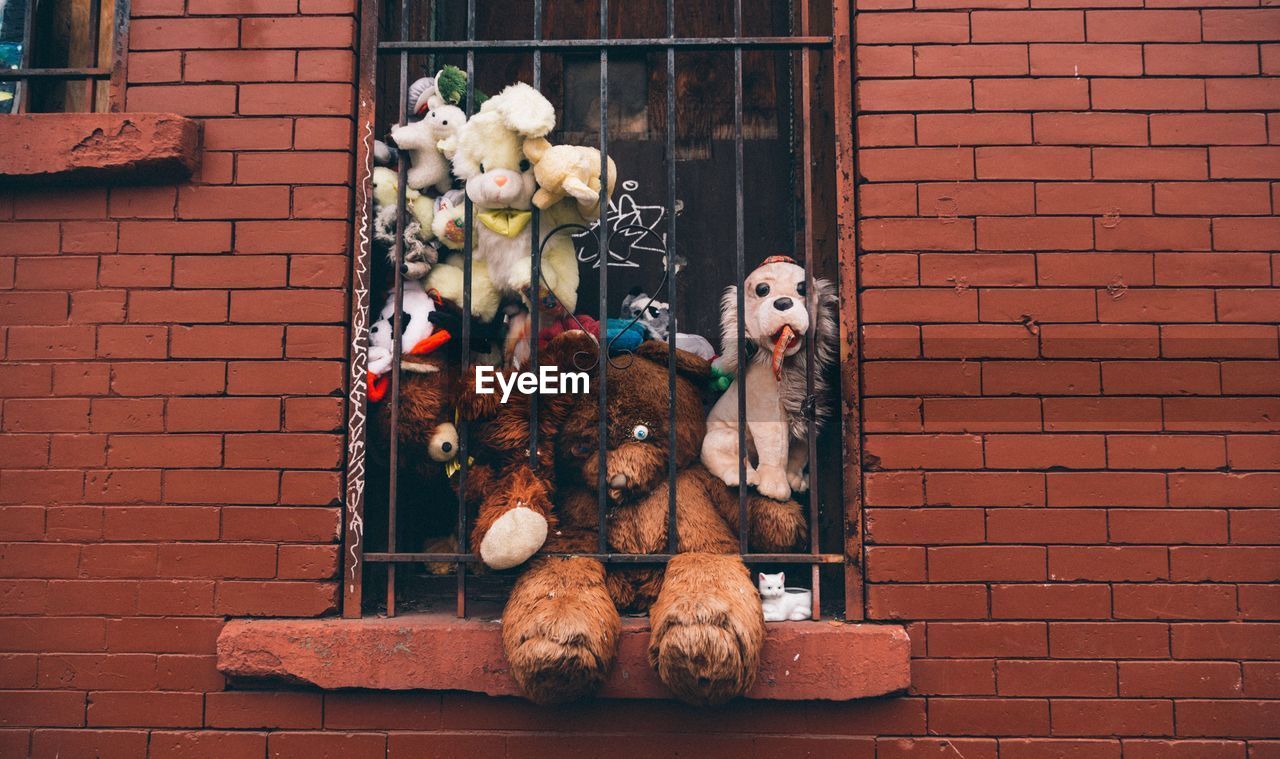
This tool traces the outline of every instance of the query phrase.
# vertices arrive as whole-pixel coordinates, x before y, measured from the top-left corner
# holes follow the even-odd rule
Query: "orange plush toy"
[[[692,704],[716,704],[744,693],[754,681],[765,632],[760,599],[737,552],[737,493],[704,470],[697,457],[705,429],[701,393],[710,373],[706,360],[677,351],[677,397],[668,397],[667,345],[652,340],[608,368],[608,438],[606,442],[607,550],[624,553],[664,553],[668,545],[668,455],[677,462],[676,556],[667,564],[608,569],[598,560],[580,556],[534,557],[517,581],[503,613],[503,642],[513,675],[529,699],[541,703],[563,702],[587,695],[603,683],[614,659],[620,633],[620,610],[649,611],[651,624],[650,659],[661,680],[681,699]],[[554,502],[558,526],[549,533],[544,552],[589,553],[597,551],[598,397],[589,395],[544,396],[538,463],[514,463],[507,471],[519,475],[496,477],[477,522],[491,524],[519,504],[548,511]],[[752,494],[749,508],[750,538],[754,550],[786,550],[801,542],[806,523],[795,501],[774,501]],[[484,428],[490,443],[514,449],[527,442],[527,422],[512,400]],[[572,357],[596,359],[596,341],[580,331],[557,336],[548,347],[548,362],[556,356],[562,370],[575,366]],[[670,449],[669,403],[676,404],[676,447]]]

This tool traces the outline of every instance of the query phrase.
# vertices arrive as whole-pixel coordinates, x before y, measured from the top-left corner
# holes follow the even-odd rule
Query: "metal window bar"
[[[400,40],[377,41],[377,0],[363,0],[361,51],[364,61],[372,62],[378,55],[396,55],[399,60],[399,124],[407,123],[409,53],[438,53],[462,50],[466,57],[468,118],[473,110],[476,51],[531,51],[536,88],[542,84],[542,51],[597,50],[599,57],[599,148],[601,156],[600,222],[596,230],[600,323],[608,316],[609,201],[608,194],[608,62],[610,49],[653,49],[665,52],[666,79],[667,243],[664,270],[670,308],[668,376],[670,445],[676,447],[675,412],[676,372],[674,352],[678,328],[675,248],[677,191],[675,86],[677,50],[731,50],[734,64],[734,114],[735,266],[737,293],[739,357],[747,356],[743,323],[745,266],[743,94],[743,54],[745,50],[782,50],[799,55],[801,62],[801,109],[812,114],[813,51],[833,48],[836,36],[811,36],[808,2],[800,3],[800,37],[744,37],[742,0],[734,0],[733,37],[677,38],[673,0],[665,0],[667,38],[609,39],[609,0],[600,0],[598,39],[542,40],[542,0],[534,0],[534,31],[532,40],[476,40],[476,0],[466,1],[466,41],[409,40],[409,0],[400,0]],[[372,218],[368,181],[371,172],[373,103],[377,72],[371,64],[360,79],[360,109],[366,126],[358,152],[362,160],[355,208],[365,210],[367,222],[361,225],[353,269],[356,281],[366,283],[353,300],[352,378],[346,533],[348,547],[344,615],[361,615],[363,560],[387,565],[386,614],[396,614],[396,564],[415,562],[448,562],[457,569],[457,615],[466,616],[466,566],[481,559],[468,548],[465,484],[469,466],[469,425],[464,419],[459,426],[460,477],[457,502],[457,553],[396,550],[399,372],[391,371],[388,512],[388,551],[363,551],[363,486],[366,361],[368,341],[368,226]],[[673,454],[668,460],[668,544],[666,553],[632,554],[610,552],[607,541],[607,347],[602,345],[597,371],[599,409],[598,552],[574,554],[612,564],[651,564],[667,562],[678,550],[676,518],[678,468]],[[813,594],[812,617],[820,618],[819,566],[847,563],[849,554],[823,554],[820,544],[816,430],[811,424],[807,441],[810,473],[808,553],[750,553],[746,486],[739,489],[739,549],[748,564],[809,564]],[[401,154],[398,175],[394,280],[393,367],[399,367],[402,327],[404,238],[408,160]],[[812,123],[808,118],[802,120],[803,248],[807,293],[814,294]],[[473,209],[469,197],[465,202],[461,372],[469,370],[473,226]],[[813,410],[815,319],[807,333],[806,409]],[[541,283],[539,216],[535,209],[533,220],[533,283]],[[530,313],[532,366],[538,368],[538,313],[536,288]],[[530,458],[537,457],[538,409],[535,395],[530,420]],[[745,361],[738,361],[739,419],[745,421]],[[739,426],[738,451],[746,453],[745,427]],[[746,455],[739,457],[740,482],[745,483]],[[844,3],[836,0],[836,14]]]
[[[92,65],[76,67],[33,67],[36,40],[36,21],[38,2],[30,0],[23,26],[22,51],[20,64],[17,68],[0,69],[0,82],[18,82],[14,99],[13,113],[28,112],[30,94],[28,85],[34,80],[46,81],[85,82],[88,112],[96,112],[98,108],[98,82],[109,81],[108,107],[112,112],[123,111],[125,86],[124,67],[131,0],[116,0],[110,33],[112,59],[109,66],[101,66],[102,16],[102,0],[90,0],[88,11],[88,58]]]

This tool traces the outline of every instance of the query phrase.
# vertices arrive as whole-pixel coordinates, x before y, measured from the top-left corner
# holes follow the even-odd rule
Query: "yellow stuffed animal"
[[[546,210],[567,196],[576,199],[581,215],[589,219],[598,218],[600,195],[600,152],[596,148],[566,145],[553,146],[543,137],[525,139],[522,150],[534,167],[534,174],[539,188],[533,197],[533,203],[540,209]],[[608,160],[608,197],[612,194],[616,181],[616,166],[613,160]]]

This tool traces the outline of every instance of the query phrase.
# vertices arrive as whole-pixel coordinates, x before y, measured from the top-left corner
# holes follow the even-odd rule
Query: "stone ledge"
[[[494,696],[519,694],[502,652],[499,622],[434,614],[410,614],[392,619],[232,620],[225,625],[217,641],[217,668],[231,678],[284,680],[329,689],[345,688],[453,690],[479,692]],[[910,675],[910,641],[902,626],[829,622],[770,623],[759,677],[746,698],[788,700],[845,700],[884,695],[907,688]],[[646,619],[629,619],[625,621],[618,659],[600,695],[606,698],[671,698],[647,662],[648,629]]]
[[[0,186],[106,183],[139,184],[176,182],[189,178],[199,165],[200,123],[181,116],[164,113],[61,113],[0,116]]]

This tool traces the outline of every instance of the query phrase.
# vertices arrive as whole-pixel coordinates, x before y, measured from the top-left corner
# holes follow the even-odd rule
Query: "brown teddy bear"
[[[615,657],[620,631],[619,610],[649,611],[651,624],[650,659],[661,680],[681,699],[694,704],[717,704],[747,691],[754,679],[765,634],[760,599],[737,552],[737,493],[709,474],[697,460],[705,429],[701,391],[710,374],[707,361],[677,350],[676,450],[670,451],[667,345],[652,340],[608,367],[608,432],[606,442],[607,550],[620,553],[664,553],[668,545],[668,455],[677,463],[676,556],[666,565],[607,569],[599,560],[578,556],[543,556],[530,561],[512,590],[503,615],[503,644],[515,678],[529,699],[541,703],[563,702],[589,694],[604,681]],[[527,442],[528,419],[517,399],[496,410],[482,431],[489,447],[508,447],[510,465],[495,479],[477,518],[477,546],[485,539],[482,523],[493,524],[512,508],[532,508],[554,520],[544,550],[551,553],[592,553],[598,551],[598,397],[593,393],[579,396],[544,396],[540,416],[541,439],[538,462],[520,464],[518,453]],[[783,550],[800,543],[806,527],[800,506],[793,501],[776,502],[752,493],[749,509],[750,538],[755,550]],[[565,369],[596,361],[596,341],[580,331],[558,336],[548,348],[546,361]]]
[[[459,439],[455,418],[459,386],[458,351],[447,345],[445,350],[423,355],[404,355],[401,362],[399,403],[396,424],[397,440],[397,548],[402,551],[420,549],[449,552],[456,550],[457,542],[452,537],[456,520],[455,491],[450,482],[449,468],[458,456]],[[383,400],[368,403],[369,451],[366,486],[366,533],[371,547],[385,547],[387,542],[387,503],[390,477],[389,442],[392,434],[390,392]],[[429,567],[432,572],[449,569],[447,565]]]

